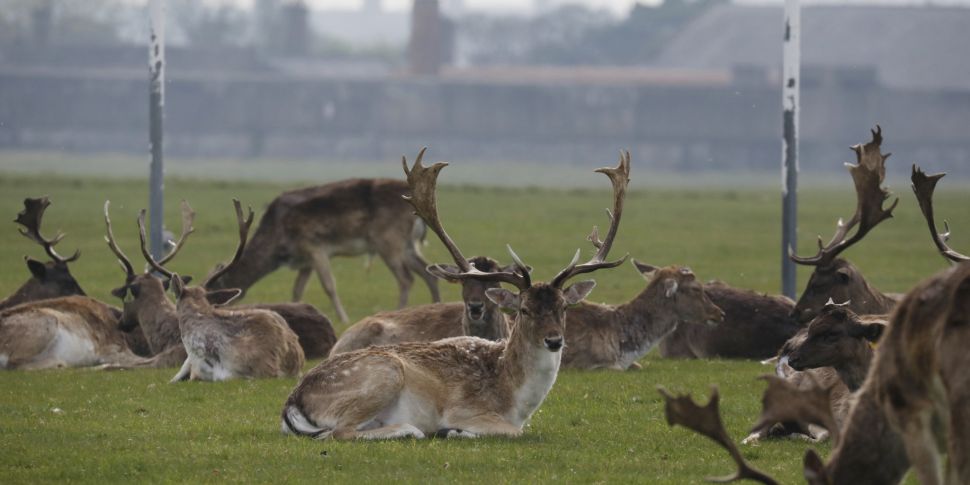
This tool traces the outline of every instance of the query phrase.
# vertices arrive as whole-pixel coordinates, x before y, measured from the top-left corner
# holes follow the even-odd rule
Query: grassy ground
[[[82,370],[0,373],[0,476],[4,483],[156,481],[410,481],[536,482],[549,480],[672,483],[699,482],[704,476],[727,474],[732,467],[725,453],[708,441],[665,424],[656,385],[707,397],[711,383],[720,384],[725,421],[734,438],[741,439],[759,411],[762,384],[754,378],[768,369],[755,363],[715,361],[683,362],[647,356],[642,372],[564,372],[522,438],[382,443],[333,443],[284,438],[278,431],[278,412],[295,379],[167,385],[174,370],[103,373]],[[634,180],[613,254],[626,253],[652,264],[689,264],[701,278],[715,278],[763,291],[776,291],[779,259],[778,195],[772,189],[643,188],[640,181],[649,178],[634,167]],[[580,246],[589,254],[584,238],[593,224],[605,225],[603,210],[610,203],[605,176],[590,174],[605,190],[491,189],[469,186],[445,186],[440,196],[443,221],[466,254],[488,254],[507,262],[503,244],[510,242],[541,278],[551,277]],[[88,294],[118,305],[108,294],[124,278],[103,242],[102,203],[111,198],[116,237],[130,256],[138,255],[134,217],[147,200],[145,181],[41,176],[0,172],[0,213],[12,220],[24,197],[49,194],[54,202],[45,221],[45,234],[60,228],[69,234],[59,246],[63,254],[80,247],[83,256],[71,269]],[[258,211],[286,186],[270,183],[173,180],[167,181],[167,222],[177,232],[177,200],[187,198],[198,212],[195,234],[171,267],[184,274],[204,275],[214,264],[229,257],[235,245],[230,197],[238,197]],[[890,186],[902,200],[893,218],[847,253],[878,289],[901,292],[945,265],[934,250],[906,181],[890,180]],[[396,300],[396,285],[380,261],[367,271],[360,258],[334,261],[339,291],[353,320],[392,306]],[[814,234],[830,235],[838,216],[848,217],[855,203],[847,179],[843,185],[802,190],[800,204],[800,246],[814,250]],[[9,294],[28,277],[21,256],[44,257],[41,250],[17,234],[11,222],[0,234],[0,295]],[[787,482],[800,482],[803,442],[776,442],[743,449],[754,464]],[[970,196],[964,185],[943,180],[936,212],[951,221],[954,248],[970,248]],[[628,299],[644,286],[630,265],[595,275],[599,283],[591,299],[614,303]],[[248,301],[287,300],[294,273],[283,269],[252,288]],[[304,299],[332,314],[319,285],[313,283]],[[433,239],[424,251],[431,261],[448,261],[444,249]],[[415,286],[412,303],[428,302],[427,290]],[[458,300],[457,287],[443,285],[447,299]],[[443,171],[443,183],[462,168],[458,164]],[[800,270],[801,285],[810,272]]]

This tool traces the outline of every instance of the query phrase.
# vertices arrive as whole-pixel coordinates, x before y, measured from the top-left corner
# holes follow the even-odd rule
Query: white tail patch
[[[320,439],[328,437],[331,430],[326,430],[313,425],[297,407],[292,405],[287,407],[285,412],[285,416],[282,420],[281,427],[284,434],[304,435]]]

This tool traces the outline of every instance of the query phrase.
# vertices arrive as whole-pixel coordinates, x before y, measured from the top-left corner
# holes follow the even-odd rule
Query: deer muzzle
[[[557,352],[563,347],[564,341],[562,335],[557,335],[555,336],[549,336],[544,338],[544,342],[545,346],[549,351],[553,352]]]

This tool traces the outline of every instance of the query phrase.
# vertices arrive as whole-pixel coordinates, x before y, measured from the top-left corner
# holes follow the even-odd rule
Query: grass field
[[[754,378],[768,369],[756,363],[720,361],[667,361],[650,354],[641,372],[564,372],[521,439],[444,440],[355,443],[316,442],[286,437],[279,434],[279,410],[295,379],[167,385],[174,370],[103,373],[81,370],[0,373],[0,479],[3,483],[152,481],[157,482],[407,481],[532,482],[536,481],[684,483],[731,472],[730,460],[716,445],[681,428],[667,428],[656,385],[706,398],[712,383],[720,384],[723,416],[733,437],[741,439],[759,411],[762,384]],[[636,166],[614,255],[629,254],[650,264],[688,264],[702,279],[718,278],[735,285],[771,292],[777,289],[779,254],[778,196],[774,188],[645,188]],[[594,224],[605,225],[603,209],[611,203],[605,176],[589,174],[604,190],[500,189],[445,185],[439,197],[444,224],[466,254],[487,254],[507,262],[504,245],[509,242],[542,279],[551,277],[580,246],[589,254],[584,238]],[[46,235],[60,228],[69,234],[58,247],[63,254],[80,247],[83,256],[71,269],[88,294],[117,305],[108,292],[124,280],[103,241],[102,203],[111,198],[115,233],[124,250],[133,257],[138,254],[135,215],[147,200],[145,181],[43,176],[0,172],[0,215],[12,221],[24,197],[49,194],[53,201],[45,220]],[[203,276],[214,264],[229,257],[235,245],[231,197],[238,197],[258,211],[287,185],[249,182],[194,182],[177,178],[166,183],[168,227],[178,231],[177,200],[187,198],[198,213],[195,233],[171,266],[181,273]],[[895,215],[846,254],[883,291],[903,291],[945,265],[933,248],[906,180],[889,180],[890,189],[902,199]],[[353,320],[394,305],[396,285],[380,261],[366,271],[361,258],[335,260],[338,289]],[[831,235],[838,216],[849,217],[855,204],[848,179],[843,185],[802,189],[800,201],[800,245],[813,251],[815,234]],[[782,441],[742,448],[747,459],[787,483],[800,483],[803,442]],[[7,295],[28,277],[21,256],[43,257],[43,251],[16,233],[12,222],[0,234],[0,294]],[[951,245],[970,249],[970,190],[945,178],[937,198],[937,214],[948,219],[955,232]],[[629,299],[645,285],[629,265],[597,273],[593,301],[616,303]],[[287,300],[295,273],[282,269],[252,289],[247,301]],[[304,298],[330,315],[332,310],[315,281]],[[435,239],[424,250],[429,260],[448,262],[445,251]],[[428,292],[416,284],[411,303],[428,302]],[[447,299],[458,300],[457,287],[442,284]],[[462,168],[458,164],[442,172],[443,183]],[[802,286],[810,271],[801,269]]]

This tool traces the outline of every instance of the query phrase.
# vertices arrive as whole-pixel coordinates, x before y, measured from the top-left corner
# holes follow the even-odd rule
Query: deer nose
[[[563,336],[556,336],[554,337],[546,337],[544,340],[545,345],[549,351],[555,352],[562,348],[563,344]]]

